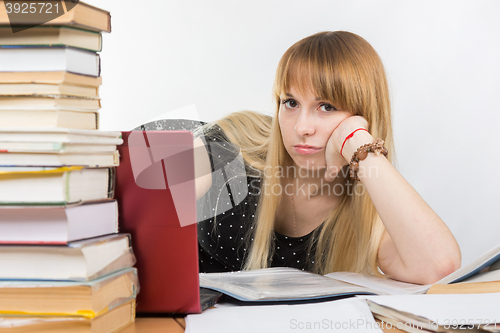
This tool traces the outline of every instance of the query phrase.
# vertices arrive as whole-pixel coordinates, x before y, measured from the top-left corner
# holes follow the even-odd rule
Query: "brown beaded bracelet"
[[[388,154],[388,150],[383,146],[384,142],[381,138],[377,138],[374,143],[365,144],[357,149],[353,155],[349,164],[350,173],[350,177],[355,180],[360,180],[357,174],[359,167],[359,162],[365,159],[368,155],[368,153],[372,152],[376,155],[379,155],[381,152],[386,158]]]

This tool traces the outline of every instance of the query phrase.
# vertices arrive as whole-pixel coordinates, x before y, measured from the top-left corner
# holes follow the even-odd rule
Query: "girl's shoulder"
[[[231,142],[220,126],[216,124],[204,125],[200,130],[199,130],[194,133],[195,138],[199,138],[203,141],[211,163],[212,168],[212,172],[226,168],[231,165],[235,168],[234,162],[240,154],[241,150],[239,146]]]

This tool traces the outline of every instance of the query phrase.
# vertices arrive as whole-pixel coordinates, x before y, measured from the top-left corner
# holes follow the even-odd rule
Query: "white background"
[[[325,30],[346,30],[359,34],[370,42],[379,53],[386,67],[393,101],[393,122],[399,170],[450,228],[461,245],[464,265],[500,242],[500,186],[498,136],[500,119],[499,94],[500,88],[500,0],[445,1],[441,0],[381,1],[314,0],[190,1],[173,1],[87,0],[91,4],[110,11],[112,15],[112,33],[104,36],[104,48],[101,54],[103,75],[101,129],[128,130],[162,113],[194,103],[202,120],[211,121],[231,112],[246,109],[272,114],[271,89],[278,60],[287,48],[303,37]]]

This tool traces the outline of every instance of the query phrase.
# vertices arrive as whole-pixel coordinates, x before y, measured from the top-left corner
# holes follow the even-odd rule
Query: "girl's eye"
[[[285,100],[281,103],[283,104],[288,108],[295,108],[299,105],[298,104],[295,100],[291,99],[286,99],[288,100]]]
[[[320,106],[320,110],[323,111],[328,112],[337,111],[337,109],[333,106],[329,104],[321,104]]]

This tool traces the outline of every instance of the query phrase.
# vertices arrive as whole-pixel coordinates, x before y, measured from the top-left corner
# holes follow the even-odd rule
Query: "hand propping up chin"
[[[341,122],[333,131],[327,143],[325,151],[326,166],[325,177],[325,181],[332,181],[342,166],[349,164],[352,156],[358,147],[364,144],[373,142],[373,138],[367,130],[368,126],[368,122],[362,116],[350,116]],[[354,132],[354,134],[346,140],[345,139]]]

